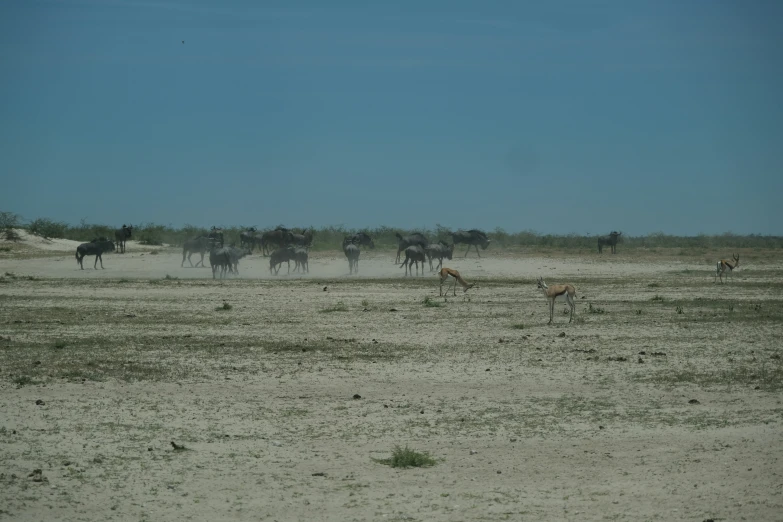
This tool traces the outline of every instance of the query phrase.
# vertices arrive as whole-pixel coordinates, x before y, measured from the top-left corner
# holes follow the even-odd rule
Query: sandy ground
[[[695,262],[616,256],[578,258],[489,252],[482,259],[458,258],[446,263],[480,285],[466,294],[439,299],[436,277],[405,278],[389,252],[362,252],[359,277],[348,277],[347,261],[336,253],[313,254],[309,275],[270,276],[266,259],[256,254],[241,261],[239,278],[213,282],[210,269],[180,267],[181,253],[167,249],[157,251],[130,242],[127,254],[105,254],[105,270],[79,270],[70,244],[44,253],[0,258],[0,344],[0,518],[20,520],[783,520],[783,445],[781,393],[781,263],[773,255],[760,266],[736,273],[730,285],[713,285],[709,266]],[[532,280],[537,277],[578,286],[577,322],[570,323],[558,304],[554,327]],[[395,469],[379,463],[397,445],[431,453],[438,463],[429,468]],[[172,440],[188,449],[174,451]]]

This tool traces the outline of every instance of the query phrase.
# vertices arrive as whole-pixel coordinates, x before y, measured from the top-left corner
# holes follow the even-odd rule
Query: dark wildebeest
[[[209,242],[210,248],[209,257],[213,275],[213,279],[215,279],[218,271],[220,269],[219,278],[223,279],[231,269],[232,264],[231,255],[229,249],[227,248],[220,247],[218,241],[214,240]]]
[[[215,242],[222,248],[224,245],[224,240],[223,233],[222,229],[213,226],[210,232],[207,237],[211,240]]]
[[[97,269],[97,263],[100,260],[102,270],[104,267],[102,263],[102,254],[105,252],[110,252],[115,250],[114,242],[104,237],[103,237],[92,240],[91,242],[81,244],[77,247],[76,254],[76,259],[82,270],[83,270],[83,258],[88,255],[95,255],[96,257],[94,265],[94,269]]]
[[[598,252],[601,253],[604,246],[608,245],[612,254],[616,254],[616,246],[619,237],[622,233],[612,231],[609,235],[605,236],[598,237]]]
[[[461,243],[468,244],[468,248],[464,257],[467,257],[471,247],[475,247],[478,256],[481,257],[477,246],[481,246],[483,250],[488,247],[491,241],[484,232],[476,229],[470,229],[472,230],[464,231],[460,230],[452,233],[453,244],[456,245]]]
[[[358,267],[360,255],[360,250],[357,245],[353,243],[352,238],[345,237],[343,241],[342,247],[345,255],[348,260],[349,264],[349,274],[353,274],[355,271],[358,275]]]
[[[428,239],[422,234],[417,232],[404,237],[397,233],[395,234],[398,239],[398,248],[395,263],[400,263],[401,252],[410,246],[420,246],[422,250],[428,246]]]
[[[302,234],[291,233],[291,237],[290,240],[291,244],[308,248],[312,247],[314,232],[311,227]]]
[[[443,258],[445,257],[450,260],[452,259],[454,245],[448,245],[441,242],[437,244],[429,245],[425,250],[431,271],[433,271],[432,259],[438,259],[439,262],[437,269],[439,270],[442,266]]]
[[[414,263],[416,264],[417,276],[419,271],[418,267],[420,261],[422,266],[421,275],[424,275],[424,265],[426,257],[424,248],[418,245],[406,247],[405,252],[406,259],[400,266],[406,266],[406,276],[408,275],[409,269]],[[413,276],[412,270],[410,270],[410,275]]]
[[[375,248],[374,242],[368,234],[364,232],[360,232],[355,234],[349,238],[354,245],[361,246],[367,246],[371,249]]]
[[[290,260],[295,259],[293,248],[286,247],[284,248],[280,248],[274,251],[270,255],[270,274],[276,275],[279,273],[280,265],[285,261],[288,265],[288,272],[290,275]]]
[[[293,247],[293,257],[295,264],[294,272],[299,271],[309,273],[309,254],[307,248],[303,247]]]
[[[205,236],[198,236],[198,237],[185,241],[183,245],[183,259],[180,267],[184,266],[184,262],[186,257],[192,267],[194,266],[191,260],[191,256],[194,252],[200,254],[201,258],[196,264],[196,268],[200,263],[203,267],[204,254],[210,249],[210,239]]]
[[[241,232],[240,233],[240,248],[250,248],[252,252],[252,250],[257,240],[257,231],[255,227],[251,227]]]
[[[260,244],[261,249],[264,256],[268,255],[272,246],[276,246],[281,249],[289,245],[293,240],[293,235],[288,229],[279,228],[274,230],[265,232],[261,235]]]
[[[252,250],[245,248],[238,248],[234,246],[231,246],[224,249],[228,251],[231,263],[229,267],[229,271],[233,273],[234,275],[238,275],[238,268],[239,260],[244,257],[251,254]]]
[[[114,231],[116,247],[118,253],[125,253],[125,244],[127,239],[131,237],[132,233],[132,225],[127,227],[124,223],[121,228]]]

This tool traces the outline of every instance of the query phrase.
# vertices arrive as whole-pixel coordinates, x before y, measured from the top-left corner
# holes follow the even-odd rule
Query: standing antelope
[[[542,277],[538,278],[538,289],[541,289],[548,301],[550,314],[550,319],[548,324],[552,324],[553,319],[555,300],[566,301],[570,308],[570,314],[569,323],[571,322],[575,313],[575,301],[576,291],[574,286],[566,284],[552,285],[551,287],[547,286]]]
[[[734,269],[738,268],[739,264],[739,254],[731,256],[733,257],[733,261],[721,260],[717,262],[715,281],[719,276],[722,284],[723,282],[722,276],[728,267],[729,272],[727,275],[727,282],[730,275]]]
[[[454,279],[453,288],[454,295],[456,296],[456,283],[459,282],[463,288],[463,292],[467,292],[467,290],[475,286],[475,283],[468,284],[461,276],[457,270],[445,267],[440,270],[439,274],[440,278],[440,295],[443,296],[442,287],[447,280],[450,276]],[[446,296],[448,293],[448,286],[447,288]]]

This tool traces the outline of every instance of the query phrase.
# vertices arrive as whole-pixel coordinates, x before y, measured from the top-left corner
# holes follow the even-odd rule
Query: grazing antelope
[[[443,285],[447,280],[450,276],[454,279],[453,290],[455,297],[456,295],[456,283],[459,282],[463,288],[463,292],[467,292],[467,290],[475,286],[475,283],[468,284],[461,276],[457,270],[445,267],[440,270],[439,274],[440,278],[440,295],[443,296],[442,289]],[[447,288],[446,296],[448,293],[448,286]]]
[[[717,262],[715,281],[719,276],[722,284],[723,282],[722,276],[728,268],[727,280],[734,269],[738,268],[739,264],[739,254],[731,256],[733,257],[733,261],[721,260]]]
[[[551,324],[553,320],[555,301],[560,300],[566,301],[570,308],[570,314],[569,323],[571,322],[575,314],[575,301],[576,291],[574,286],[566,284],[547,286],[542,277],[538,278],[538,289],[541,289],[548,301],[550,314],[550,319],[548,324]]]

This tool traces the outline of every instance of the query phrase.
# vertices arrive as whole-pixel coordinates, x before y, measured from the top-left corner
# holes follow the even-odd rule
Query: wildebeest
[[[261,235],[260,242],[260,246],[265,257],[270,251],[272,246],[276,246],[280,249],[285,247],[293,241],[293,234],[287,229],[283,228],[279,228],[274,230],[265,232]]]
[[[102,254],[105,252],[110,252],[115,250],[114,242],[104,237],[97,238],[88,243],[81,244],[77,247],[76,254],[76,259],[82,270],[83,270],[83,258],[88,255],[95,255],[96,257],[94,265],[94,269],[97,269],[97,264],[100,260],[102,270],[104,268],[102,261]]]
[[[238,275],[238,268],[239,260],[244,257],[251,254],[253,252],[249,249],[245,248],[238,248],[233,245],[224,249],[228,251],[230,262],[229,271],[233,273],[234,275]]]
[[[349,264],[349,274],[353,274],[355,271],[358,275],[358,267],[360,255],[360,250],[358,246],[353,243],[352,238],[345,237],[343,241],[342,247],[345,255],[348,260]]]
[[[224,240],[223,233],[222,229],[218,228],[219,227],[212,226],[211,230],[207,237],[211,240],[216,242],[222,248],[224,245]]]
[[[374,242],[371,237],[367,233],[363,232],[358,232],[349,238],[354,245],[361,246],[367,246],[371,249],[375,248]]]
[[[288,265],[288,272],[290,275],[290,262],[294,257],[294,249],[289,247],[280,248],[272,252],[270,256],[270,274],[276,275],[279,273],[280,265],[285,261]]]
[[[421,275],[424,275],[425,252],[424,248],[418,245],[414,245],[406,248],[405,253],[406,258],[400,266],[406,266],[406,277],[409,271],[411,276],[413,275],[411,267],[414,263],[416,264],[417,276],[419,271],[418,266],[421,261]]]
[[[210,239],[207,237],[202,235],[184,242],[183,247],[183,257],[181,267],[184,266],[184,262],[186,257],[192,267],[194,266],[190,258],[193,253],[198,253],[202,258],[195,264],[196,268],[200,263],[203,267],[204,254],[210,249]]]
[[[609,235],[605,236],[598,237],[598,252],[602,253],[603,246],[607,245],[611,247],[610,252],[615,255],[616,251],[616,246],[619,237],[622,233],[616,231],[612,231]]]
[[[251,227],[241,232],[240,233],[240,248],[250,248],[252,252],[252,250],[257,241],[257,231],[255,227]]]
[[[464,231],[460,230],[452,233],[453,244],[468,244],[468,248],[464,257],[467,257],[471,247],[475,247],[478,256],[481,257],[478,248],[480,245],[484,250],[488,247],[491,241],[485,233],[476,229],[470,229],[472,230]]]
[[[217,271],[220,270],[220,279],[224,278],[231,269],[232,264],[231,255],[229,249],[220,247],[218,241],[210,241],[210,252],[209,257],[213,275],[213,279],[216,279]]]
[[[115,240],[116,248],[119,253],[124,253],[126,240],[131,237],[133,227],[123,224],[121,228],[114,231]]]
[[[295,264],[294,272],[299,271],[309,273],[309,254],[307,248],[303,247],[293,247],[293,257]]]
[[[433,271],[432,259],[438,259],[439,263],[437,268],[438,270],[442,268],[443,258],[445,257],[450,260],[452,259],[454,245],[448,245],[441,242],[437,244],[432,244],[425,248],[425,252],[430,266],[430,271]]]
[[[417,232],[404,237],[397,233],[395,234],[398,239],[398,248],[396,256],[395,263],[400,262],[401,252],[410,246],[418,245],[423,249],[427,247],[429,243],[427,239],[423,234]]]
[[[311,227],[302,234],[291,233],[290,242],[295,245],[310,248],[312,244],[314,233],[313,229]]]

